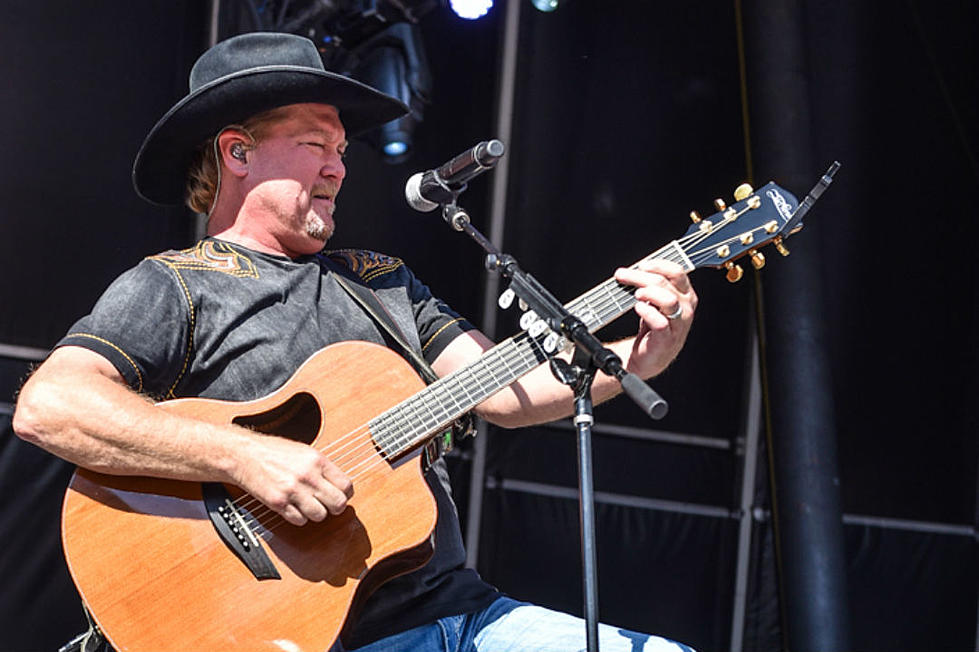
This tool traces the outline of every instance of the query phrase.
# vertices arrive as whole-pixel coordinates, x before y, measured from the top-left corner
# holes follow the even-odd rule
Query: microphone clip
[[[420,182],[420,188],[422,193],[425,198],[438,204],[444,207],[455,204],[458,197],[461,194],[467,189],[468,184],[466,183],[452,187],[444,180],[436,169],[425,173]]]
[[[470,217],[466,211],[455,203],[454,197],[451,202],[442,204],[442,217],[455,231],[465,232],[471,221]],[[461,192],[466,188],[463,186],[458,192]]]

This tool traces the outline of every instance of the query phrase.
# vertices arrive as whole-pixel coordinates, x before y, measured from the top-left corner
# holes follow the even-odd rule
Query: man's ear
[[[242,177],[246,175],[248,170],[248,151],[254,148],[253,142],[245,132],[232,128],[228,128],[220,133],[217,138],[217,153],[225,169],[230,173],[236,176]]]

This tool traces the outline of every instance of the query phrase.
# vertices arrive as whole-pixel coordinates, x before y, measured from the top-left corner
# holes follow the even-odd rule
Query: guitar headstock
[[[733,283],[741,279],[744,270],[735,261],[747,255],[757,270],[765,265],[765,256],[759,249],[771,242],[783,257],[789,253],[782,243],[786,237],[802,228],[802,222],[792,219],[799,207],[799,202],[793,194],[771,182],[756,191],[746,184],[739,186],[734,193],[735,203],[729,206],[720,198],[714,201],[716,212],[703,219],[693,210],[690,218],[695,222],[678,242],[694,268],[705,267],[723,268],[727,270],[727,279]]]

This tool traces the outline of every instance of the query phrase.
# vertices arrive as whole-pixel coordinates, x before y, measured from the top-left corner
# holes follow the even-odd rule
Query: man
[[[363,251],[321,253],[335,226],[334,211],[346,170],[342,159],[348,137],[404,114],[406,106],[353,80],[326,72],[312,42],[294,35],[254,33],[229,39],[203,54],[191,71],[191,91],[156,124],[138,153],[133,175],[136,191],[153,202],[177,203],[184,199],[209,216],[208,237],[191,249],[151,256],[115,281],[88,316],[79,321],[23,387],[13,422],[18,435],[82,467],[112,475],[134,475],[237,485],[296,527],[343,513],[357,489],[348,470],[322,451],[290,439],[264,435],[242,427],[207,423],[162,409],[147,400],[195,396],[241,401],[263,397],[280,387],[310,355],[329,344],[350,339],[386,343],[379,324],[338,285],[337,277],[352,278],[374,290],[392,319],[440,377],[476,361],[492,342],[431,295],[398,259]],[[464,566],[461,537],[442,461],[435,461],[426,477],[439,506],[435,554],[423,568],[386,583],[371,597],[346,645],[374,650],[433,649],[462,635],[467,649],[581,649],[585,642],[581,620],[505,598]],[[637,337],[613,344],[629,370],[647,378],[663,370],[679,352],[689,330],[697,299],[684,272],[676,265],[656,261],[642,270],[618,270],[618,281],[635,287],[640,325]],[[488,421],[508,427],[549,421],[570,413],[571,393],[542,366],[480,404],[475,411]],[[645,640],[646,649],[679,649],[671,642],[602,626],[602,649],[635,649],[634,640]],[[600,401],[618,392],[617,382],[600,374],[592,393]]]

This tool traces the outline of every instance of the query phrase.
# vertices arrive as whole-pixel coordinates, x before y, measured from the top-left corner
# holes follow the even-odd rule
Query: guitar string
[[[330,444],[340,447],[326,451],[332,454],[331,460],[332,459],[339,465],[343,465],[345,459],[336,459],[346,453],[352,452],[346,449],[347,440],[351,443],[358,441],[356,437],[345,436],[333,442]],[[481,380],[485,380],[486,376],[486,372],[481,372],[476,376],[474,378],[478,385]],[[588,293],[583,298],[586,303],[588,302]],[[243,505],[246,509],[250,507],[250,504]],[[397,406],[390,411],[392,411],[401,406]],[[599,305],[600,309],[605,306]],[[383,414],[379,419],[383,419]],[[361,434],[359,433],[350,433],[353,434]],[[603,293],[603,299],[605,296]],[[604,299],[602,303],[605,303]]]
[[[344,463],[357,462],[347,471],[351,478],[363,482],[373,467],[386,465],[386,460],[373,455],[374,444],[372,439],[359,445],[360,451],[356,445],[360,435],[369,434],[369,428],[363,427],[356,431],[335,440],[322,449],[324,453],[329,453],[331,458],[337,465],[342,467]],[[270,508],[266,507],[264,513],[256,513],[252,515],[252,527],[258,525],[264,528],[271,536],[271,531],[286,521],[280,515]],[[616,312],[622,309],[617,298],[611,297],[606,293],[602,293],[602,298],[599,302],[598,309],[604,311],[610,303],[616,306]],[[510,382],[539,365],[535,359],[534,363],[528,365],[519,371]],[[274,514],[273,518],[277,517],[281,519],[281,523],[263,523],[262,519],[269,514]],[[452,422],[449,413],[443,409],[443,414],[442,418],[444,423]],[[582,299],[581,303],[588,303],[588,293]],[[350,450],[342,450],[350,444],[354,444],[354,448]],[[626,288],[612,279],[612,284],[617,285],[622,289]],[[493,372],[482,371],[484,378]],[[369,455],[357,457],[358,454],[366,451]],[[341,446],[332,452],[331,447],[338,444]],[[678,259],[674,262],[680,262],[680,257],[669,251]],[[690,239],[702,239],[701,235]],[[503,357],[505,351],[501,351],[499,357]],[[437,425],[431,430],[436,430],[441,426]],[[365,469],[360,469],[365,464],[369,465]],[[346,454],[346,458],[340,458],[342,454]],[[628,304],[623,311],[629,310]],[[252,501],[258,502],[253,496]],[[249,509],[246,504],[243,509]],[[359,435],[354,438],[350,435]],[[388,412],[394,412],[394,408]]]
[[[447,412],[443,406],[441,408],[442,402],[439,403],[441,409],[443,413],[441,417],[434,414],[431,416],[435,416],[437,422],[440,418],[444,422],[452,421],[451,419],[466,411],[465,409],[459,410],[457,415],[454,416]],[[688,239],[693,240],[701,240],[711,234],[707,233],[702,234],[698,233],[695,233]],[[589,294],[594,294],[594,292],[587,294],[582,297],[580,297],[578,303],[588,303]],[[606,306],[604,304],[608,304],[608,299],[603,299],[601,303],[600,309],[604,310]],[[671,245],[667,245],[668,246],[664,248],[669,254],[673,254],[669,250]],[[618,306],[618,299],[614,299],[617,308],[621,308],[621,306]],[[341,449],[337,449],[337,451],[332,452],[335,454],[343,451]],[[455,380],[458,382],[458,378],[452,378],[449,380]],[[430,404],[425,404],[430,410],[431,410]],[[602,297],[607,297],[609,294],[603,294]],[[617,284],[613,279],[610,283]],[[621,289],[625,287],[620,285],[622,284],[618,284]],[[655,253],[649,257],[656,257]],[[520,375],[527,370],[523,370]],[[440,426],[436,426],[434,428],[436,429]],[[503,352],[499,352],[501,353],[501,357]],[[452,398],[450,394],[450,398]],[[625,308],[628,309],[628,307]]]
[[[341,469],[344,464],[352,464],[347,473],[353,479],[363,482],[375,468],[382,468],[387,465],[387,459],[374,455],[375,443],[371,437],[367,437],[367,441],[358,443],[362,436],[371,434],[369,424],[365,425],[329,443],[322,449]],[[262,527],[271,537],[271,531],[287,521],[279,514],[247,493],[233,502],[238,510],[249,510],[258,503],[266,508],[261,512],[246,511],[243,515],[249,522],[250,527]],[[454,416],[440,404],[441,418],[433,412],[430,405],[422,401],[438,424],[432,428],[425,426],[425,436],[412,437],[405,435],[408,444],[421,445],[427,436],[443,427],[462,414],[465,410]],[[726,224],[737,218],[742,213],[738,213],[732,217],[726,217],[715,227],[686,235],[675,242],[679,244],[684,240],[688,240],[691,246],[709,237]],[[671,250],[674,243],[671,243],[643,259],[640,263],[653,258],[669,259],[682,264],[684,257]],[[605,311],[609,304],[613,304],[618,312],[621,308],[617,298],[610,296],[612,290],[606,289],[606,293],[598,292],[602,297],[598,302],[597,310]],[[718,245],[714,244],[710,251],[704,250],[687,254],[692,263],[695,256],[700,263],[712,256]],[[412,403],[412,399],[408,399],[383,414],[373,421],[378,423],[399,409],[403,411],[406,404]],[[511,383],[540,364],[535,358],[534,362],[518,372],[505,384],[501,388]],[[590,304],[589,297],[597,292],[592,291],[571,302],[569,306],[577,303]],[[624,291],[627,287],[610,278],[595,289],[598,290],[607,285],[619,286]],[[268,514],[273,514],[273,519],[277,517],[281,522],[273,524],[261,522]],[[494,376],[490,368],[479,372],[485,377]],[[395,458],[413,447],[410,445],[396,452]],[[498,353],[497,357],[503,357],[505,351],[492,351],[488,353]],[[741,236],[735,236],[721,243],[733,242]],[[531,346],[538,342],[531,338]],[[336,445],[340,446],[334,450],[330,448]],[[589,305],[593,312],[597,308]],[[630,305],[620,312],[627,311]],[[458,381],[458,378],[449,377],[453,380]],[[513,338],[504,343],[512,342]],[[240,503],[243,498],[246,502]]]
[[[362,443],[359,447],[355,445],[352,450],[343,450],[350,444],[356,444],[357,438],[350,435],[363,435],[369,433],[369,429],[362,428],[358,431],[347,435],[332,442],[323,449],[337,465],[343,467],[345,463],[357,462],[346,471],[352,478],[362,482],[373,468],[386,463],[385,459],[372,455],[374,447],[372,440]],[[610,304],[615,306],[615,312],[623,312],[629,309],[628,300],[632,298],[626,288],[612,279],[606,285],[617,286],[625,296],[626,302],[625,307],[617,296],[611,295],[608,287],[604,287],[605,292],[599,292],[602,299],[598,301],[598,305],[591,308],[605,312]],[[256,513],[252,516],[258,524],[265,527],[269,532],[279,524],[263,523],[261,519],[273,512],[278,518],[283,518],[268,507],[264,513]],[[535,357],[533,363],[524,363],[515,374],[511,372],[511,382],[539,365]],[[448,423],[454,418],[451,413],[442,408],[441,423]],[[579,301],[571,303],[596,303],[589,300],[590,294],[585,294]],[[509,367],[505,357],[510,351],[499,351],[497,357],[504,358],[504,363]],[[526,360],[526,356],[518,355],[513,362],[517,363]],[[479,373],[485,378],[492,375],[491,371],[483,370]],[[676,262],[680,262],[680,257],[670,251],[670,255],[676,257]],[[537,345],[535,340],[531,340],[528,344],[532,347]],[[331,451],[331,446],[340,444],[339,448]],[[441,426],[437,425],[433,428],[426,428],[426,430],[436,430]],[[346,453],[346,458],[340,458],[338,453]],[[356,455],[367,451],[369,455]],[[479,403],[473,401],[470,396],[470,404]],[[439,417],[434,415],[438,424]],[[458,413],[464,413],[465,408]],[[397,411],[393,408],[389,412]],[[366,468],[360,469],[366,464]]]
[[[374,454],[374,444],[370,437],[371,433],[369,428],[363,427],[356,433],[350,433],[367,438],[358,451],[357,445],[352,451],[348,450],[347,459],[335,461],[342,469],[345,462],[354,464],[348,468],[348,475],[355,484],[363,486],[364,482],[382,468],[386,468],[388,464],[388,459]],[[283,517],[266,506],[262,505],[262,511],[257,511],[247,519],[252,530],[266,541],[273,537],[275,530],[288,523]],[[322,449],[333,459],[337,456],[329,455],[331,447],[340,450],[357,440],[349,435],[344,437],[345,441],[337,447],[337,442],[333,442]],[[518,377],[538,365],[525,363],[524,367],[518,370],[514,377]]]
[[[449,401],[440,401],[435,402],[442,414],[436,414],[431,411],[431,403],[421,401],[435,419],[436,424],[434,426],[425,428],[426,431],[438,429],[443,424],[448,423],[466,411],[469,407],[464,407],[454,412],[447,410],[444,406]],[[509,367],[512,362],[519,363],[526,358],[525,352],[520,350],[516,345],[520,343],[511,341],[509,352],[505,347],[491,353],[491,354],[497,354],[496,357],[501,359],[503,365]],[[606,287],[606,292],[600,293],[603,298],[600,301],[597,309],[603,312],[608,312],[608,306],[611,304],[615,306],[615,312],[621,313],[629,309],[629,305],[622,306],[618,297],[613,296]],[[477,385],[484,384],[487,377],[492,375],[491,366],[478,371],[474,379]],[[420,402],[410,399],[404,403],[391,409],[388,413],[378,418],[379,422],[392,415],[391,413],[398,411],[404,412],[406,406],[414,402]],[[340,465],[347,461],[339,455],[352,452],[356,454],[356,450],[352,451],[345,450],[341,447],[331,451],[324,450],[331,453]],[[458,375],[447,377],[442,383],[447,386],[454,383],[464,388],[464,380],[463,382]],[[531,365],[523,367],[515,374],[510,376],[519,377],[531,369],[535,368],[539,363],[535,360]],[[627,299],[631,299],[626,290],[626,286],[623,286],[612,280],[611,283],[618,286],[626,296]],[[505,382],[499,382],[496,378],[496,385],[503,386],[513,381],[513,377]],[[472,399],[472,396],[468,396],[470,406],[478,403],[480,401]],[[453,399],[458,407],[459,404],[458,399],[455,399],[450,390],[448,399]],[[585,295],[584,300],[579,303],[588,303],[588,295]],[[528,346],[535,346],[534,342],[528,342]],[[414,437],[407,437],[408,441],[414,441]],[[469,375],[474,375],[470,370]],[[352,470],[356,471],[356,467]]]
[[[371,431],[369,422],[354,431],[334,440],[321,449],[336,464],[342,468],[346,466],[346,472],[351,479],[361,482],[368,478],[373,470],[387,467],[389,459],[396,459],[413,447],[407,446],[386,457],[376,455],[374,440],[370,438]],[[254,513],[253,518],[269,530],[274,529],[260,520],[272,513],[279,518],[283,518],[266,505],[264,511]],[[343,446],[355,445],[353,449],[345,451],[345,457],[338,456],[336,452],[331,450],[331,446],[342,442]],[[537,366],[536,362],[531,364],[525,362],[524,367],[519,369],[513,377],[518,377]],[[450,413],[446,412],[443,417],[444,423],[451,422]],[[432,431],[440,429],[437,425],[426,429]],[[424,437],[418,437],[418,443],[424,442]],[[380,418],[373,420],[376,425]],[[396,436],[396,440],[404,438]],[[391,433],[381,433],[389,436]],[[389,412],[396,410],[392,408]]]
[[[341,467],[350,460],[348,459],[350,455],[356,455],[358,451],[355,444],[360,438],[356,436],[363,434],[362,432],[356,431],[335,440],[323,451],[330,455],[332,461]],[[488,376],[491,375],[491,371],[485,370],[478,370],[477,375],[474,376],[477,385],[485,381]],[[602,298],[597,307],[600,310],[604,310],[607,304],[613,302],[608,298],[607,289],[606,292],[601,294]],[[404,413],[404,405],[398,405],[388,411],[388,414],[399,410]],[[491,351],[491,353],[498,353],[497,357],[504,358],[504,362],[506,362],[504,355],[506,353],[505,349],[502,351]],[[583,299],[578,303],[589,303],[588,299],[589,293],[578,299]],[[516,377],[537,366],[536,363],[527,369],[523,369]],[[355,445],[353,450],[347,449],[348,445]],[[247,509],[252,505],[250,504],[240,505]],[[363,445],[373,448],[372,444],[369,442]],[[383,415],[376,420],[382,421],[386,415]],[[347,472],[356,472],[356,467]],[[330,446],[339,446],[331,450]],[[449,380],[458,380],[458,378],[453,379],[451,377]],[[520,356],[516,359],[519,363]],[[617,306],[618,302],[616,298],[615,302]],[[663,249],[669,249],[669,244],[668,246]],[[460,414],[466,411],[461,410]],[[453,420],[449,417],[448,421]],[[674,255],[673,252],[667,252]],[[458,383],[462,384],[463,380]],[[471,400],[470,403],[475,404]],[[503,344],[510,343],[509,341]],[[345,454],[347,458],[343,457]],[[256,515],[260,517],[263,515]]]
[[[373,468],[371,467],[380,466],[387,462],[382,458],[377,458],[372,454],[365,457],[361,454],[361,459],[353,466],[348,471],[352,479],[356,478],[359,482],[363,482]],[[271,536],[271,531],[286,521],[278,514],[266,507],[265,513],[257,513],[253,515],[253,521],[250,525],[254,528],[256,524],[265,528],[267,533]],[[336,464],[342,466],[346,462],[357,460],[357,456],[347,460],[341,460],[337,458],[337,453],[341,452],[343,447],[351,443],[355,443],[358,438],[347,435],[340,439],[346,439],[347,441],[343,442],[342,446],[330,455],[331,459],[337,459]],[[265,524],[261,520],[270,513],[274,513],[274,517],[281,519],[281,523],[271,524]],[[514,380],[537,366],[536,362],[527,366],[514,375]],[[449,423],[452,419],[449,412],[442,407],[443,415],[441,416],[443,423]],[[617,299],[602,299],[601,303],[606,304],[612,301],[615,305],[617,310],[622,309]],[[361,446],[367,446],[368,453],[372,453],[374,449],[373,440],[370,440]],[[339,439],[324,447],[323,452],[330,452],[331,445],[339,443]],[[355,433],[359,435],[369,434],[369,428],[361,428],[362,432]],[[587,303],[588,294],[583,297],[582,303]],[[356,445],[353,451],[346,451],[344,452],[357,454]],[[362,472],[359,467],[367,463],[368,465]],[[436,425],[432,430],[438,430],[441,425]],[[623,289],[625,288],[613,280],[614,284],[618,285]],[[433,413],[432,416],[436,416],[436,420],[440,419]],[[624,310],[629,310],[627,306]],[[604,307],[600,305],[600,309]],[[602,296],[608,296],[603,294]]]
[[[363,455],[364,452],[373,453],[373,439],[359,444],[359,437],[366,433],[365,429],[361,429],[330,442],[323,450],[333,462],[342,468],[349,464],[346,471],[349,475],[362,481],[364,476],[360,475],[361,467],[373,458],[373,454]],[[511,339],[502,348],[489,352],[503,361],[504,366],[511,367],[522,362],[527,357]],[[508,384],[499,382],[490,369],[477,369],[475,373],[469,372],[476,382],[476,386],[484,385],[491,376],[498,386]],[[506,381],[510,382],[539,365],[535,357],[532,364],[523,363],[515,374],[511,371]],[[436,426],[424,430],[437,430],[440,424],[437,422],[448,423],[455,417],[443,408],[441,420],[436,414],[432,414],[436,419]],[[399,404],[374,421],[384,427],[384,418],[392,413],[405,412],[405,404]],[[450,386],[453,382],[458,386],[465,388],[465,381],[458,375],[447,377],[443,383]],[[610,300],[603,294],[603,300],[597,308],[602,309]],[[256,513],[254,518],[260,522],[267,513]],[[525,343],[531,348],[538,348],[536,342],[529,341]],[[469,396],[469,404],[474,405],[479,402]],[[458,410],[458,414],[464,413],[466,409]],[[621,308],[617,299],[614,304]],[[584,302],[589,301],[587,293]],[[268,508],[267,512],[275,511]],[[370,471],[369,467],[364,471]],[[246,509],[250,506],[245,504]]]

